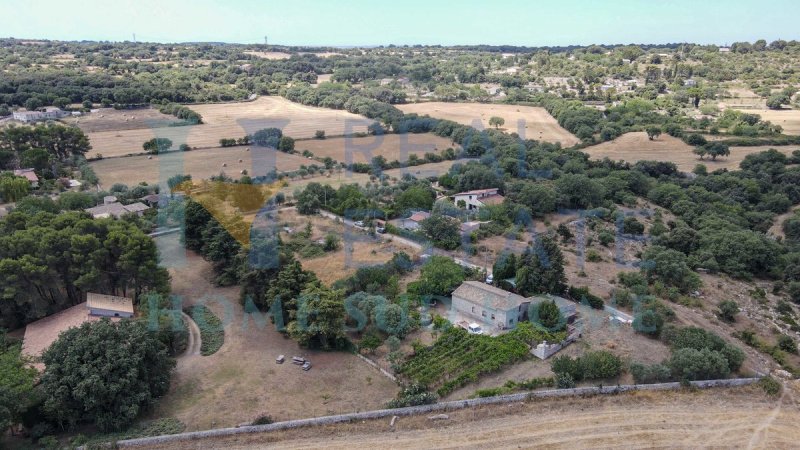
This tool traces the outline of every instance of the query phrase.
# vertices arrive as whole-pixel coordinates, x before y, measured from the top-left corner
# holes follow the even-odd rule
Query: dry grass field
[[[385,403],[397,394],[398,386],[352,354],[344,352],[322,352],[305,350],[278,332],[265,316],[260,323],[252,317],[246,317],[240,304],[238,287],[216,288],[208,280],[213,278],[211,265],[200,256],[184,250],[179,244],[177,235],[156,238],[163,255],[185,255],[169,265],[173,293],[182,297],[185,306],[203,301],[225,324],[225,343],[218,352],[210,356],[187,356],[179,358],[169,392],[158,404],[150,418],[174,417],[187,424],[187,431],[231,426],[250,422],[260,415],[269,414],[276,420],[283,420],[382,408]],[[314,367],[307,373],[289,362],[279,365],[274,360],[280,354],[306,357],[312,361]]]
[[[249,51],[245,51],[242,53],[258,57],[259,58],[271,60],[276,60],[287,59],[291,57],[291,54],[282,52],[271,52]]]
[[[370,237],[367,233],[320,216],[301,216],[293,209],[284,209],[279,211],[277,219],[282,226],[288,226],[297,231],[302,231],[307,223],[311,223],[313,228],[311,240],[323,239],[329,232],[339,236],[342,245],[338,251],[326,253],[322,256],[311,258],[299,258],[304,269],[315,272],[320,280],[329,287],[335,281],[352,275],[359,267],[376,265],[384,263],[390,260],[394,254],[402,251],[412,256],[417,255],[419,250],[397,242],[390,242],[385,238],[392,239],[387,235],[375,237]],[[286,241],[292,237],[283,231],[282,238]]]
[[[795,448],[800,438],[800,430],[795,425],[800,418],[800,412],[794,399],[798,388],[792,385],[781,398],[767,397],[757,385],[739,388],[696,391],[637,392],[612,396],[560,399],[547,399],[449,411],[447,420],[430,421],[426,415],[400,417],[392,430],[387,419],[355,422],[327,426],[170,443],[155,447],[175,449],[225,448],[231,450],[258,448],[323,448],[337,449],[390,447],[399,449],[412,448],[535,448],[562,449],[631,448]]]
[[[780,125],[783,129],[783,134],[794,135],[800,135],[800,110],[792,109],[770,110],[772,109],[743,109],[742,112],[760,115],[762,119],[772,122],[773,124]]]
[[[505,123],[500,129],[509,132],[516,132],[526,138],[554,142],[560,142],[565,148],[579,143],[579,139],[560,126],[557,122],[545,109],[538,107],[494,104],[429,102],[400,105],[395,105],[405,113],[416,113],[422,115],[428,114],[432,117],[451,120],[462,124],[474,126],[478,128],[489,128],[489,118],[495,115],[504,119]]]
[[[106,157],[143,153],[142,144],[153,137],[165,137],[171,139],[175,148],[184,142],[192,147],[205,148],[218,146],[220,138],[239,138],[263,128],[274,127],[282,129],[284,134],[296,138],[312,138],[316,130],[324,130],[329,137],[366,131],[366,126],[373,122],[365,117],[342,111],[306,106],[278,97],[269,96],[259,98],[251,102],[195,105],[189,107],[203,116],[204,124],[192,126],[149,128],[130,130],[113,130],[87,133],[93,148],[86,156],[91,157],[99,153]]]
[[[76,125],[87,134],[99,132],[157,128],[170,126],[168,124],[180,122],[176,117],[160,113],[156,108],[147,108],[127,110],[118,110],[111,108],[103,108],[95,112],[78,117],[69,117],[62,120],[66,123]],[[140,144],[139,151],[143,151]]]
[[[788,146],[772,147],[768,146],[730,147],[731,155],[728,157],[720,157],[715,161],[708,157],[702,160],[693,153],[693,148],[679,139],[663,134],[654,140],[649,140],[645,132],[632,132],[623,135],[614,140],[585,148],[584,152],[588,153],[592,159],[601,159],[607,157],[614,161],[621,160],[633,163],[643,160],[670,161],[676,164],[679,170],[689,172],[698,164],[705,164],[709,171],[725,168],[730,169],[738,169],[740,164],[747,155],[764,151],[773,148],[788,155],[800,147],[796,146]]]
[[[385,157],[387,161],[397,160],[404,163],[410,154],[414,154],[421,158],[428,152],[439,154],[443,150],[449,147],[455,147],[451,140],[428,133],[425,134],[388,134],[361,138],[349,137],[300,141],[296,143],[295,149],[299,151],[309,150],[318,158],[330,157],[337,161],[347,163],[370,162],[372,158],[379,155]]]
[[[743,84],[739,83],[733,83],[725,89],[730,94],[730,98],[723,98],[718,102],[718,106],[722,109],[729,108],[743,108],[749,110],[752,108],[757,108],[764,109],[766,103],[765,99],[760,96]]]
[[[135,185],[143,181],[150,184],[164,182],[170,177],[177,174],[189,174],[196,180],[207,179],[222,172],[235,179],[241,178],[241,170],[246,170],[250,176],[266,175],[273,167],[280,171],[290,171],[299,169],[301,165],[309,164],[309,160],[298,155],[288,154],[265,148],[252,147],[250,152],[243,146],[224,148],[213,148],[183,152],[173,152],[153,156],[151,160],[145,155],[102,159],[90,163],[100,180],[101,185],[108,187],[115,183]]]

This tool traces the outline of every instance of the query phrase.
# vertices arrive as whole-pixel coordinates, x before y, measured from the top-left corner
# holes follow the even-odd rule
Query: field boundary
[[[392,409],[387,409],[293,420],[264,425],[257,425],[227,428],[124,440],[115,442],[117,447],[138,447],[176,442],[228,436],[251,433],[258,433],[312,426],[328,425],[359,420],[369,420],[397,416],[406,416],[461,409],[488,405],[521,402],[537,399],[617,394],[627,392],[673,390],[680,389],[683,385],[678,382],[667,383],[587,387],[538,391],[464,400],[451,401],[426,405]],[[741,378],[733,379],[694,381],[690,383],[692,387],[702,389],[721,387],[736,387],[748,385],[758,382],[761,378]]]

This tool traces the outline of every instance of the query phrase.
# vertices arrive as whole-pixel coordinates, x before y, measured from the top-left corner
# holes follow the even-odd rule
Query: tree
[[[502,117],[495,116],[491,116],[489,120],[489,125],[498,128],[503,125],[504,125],[505,121]]]
[[[328,233],[325,237],[324,245],[323,246],[324,251],[329,252],[338,250],[340,247],[340,243],[339,238],[336,234]]]
[[[605,187],[600,183],[582,174],[565,174],[556,181],[556,189],[559,195],[561,204],[568,208],[584,209],[599,206],[605,197]]]
[[[294,151],[295,145],[295,140],[292,138],[287,136],[283,136],[279,139],[277,149],[283,152],[288,153]]]
[[[554,239],[548,236],[542,236],[533,246],[529,246],[523,254],[516,275],[516,286],[519,293],[525,296],[547,293],[560,294],[566,289],[566,278],[564,270],[564,260],[563,255]]]
[[[695,146],[705,146],[708,142],[705,137],[696,133],[694,133],[687,136],[685,140],[688,145]]]
[[[739,307],[737,303],[731,300],[727,300],[720,303],[718,307],[717,315],[723,320],[730,323],[735,322],[736,316],[740,311]]]
[[[457,220],[451,217],[436,213],[421,222],[421,229],[433,242],[438,247],[448,250],[456,249],[460,244],[460,229]]]
[[[783,104],[789,104],[791,101],[788,95],[784,93],[777,93],[777,94],[770,95],[766,101],[766,106],[770,109],[781,109]]]
[[[685,381],[716,379],[725,378],[731,373],[726,359],[720,352],[711,350],[707,348],[699,350],[692,348],[681,348],[673,352],[669,362],[673,377]]]
[[[103,431],[120,430],[131,424],[140,414],[149,409],[157,398],[165,394],[169,387],[170,376],[176,362],[168,357],[166,348],[147,327],[145,323],[131,320],[124,320],[118,323],[103,320],[95,322],[90,322],[63,332],[52,346],[43,353],[42,360],[46,367],[41,379],[42,390],[45,394],[44,410],[58,423],[72,427],[80,423],[92,423]]]
[[[656,245],[649,248],[643,253],[641,269],[644,274],[652,281],[658,280],[669,286],[674,286],[684,293],[690,292],[698,288],[702,284],[699,276],[690,269],[687,263],[686,255],[677,251]]]
[[[5,431],[10,426],[20,421],[35,399],[34,383],[38,372],[21,356],[21,345],[7,343],[5,332],[0,331],[0,430]]]
[[[255,132],[252,137],[252,141],[257,145],[264,147],[277,148],[279,144],[280,139],[282,136],[282,131],[277,128],[265,128]]]
[[[147,153],[156,154],[162,153],[167,151],[171,148],[173,144],[172,140],[165,138],[152,138],[144,143],[142,147]]]
[[[30,188],[30,182],[25,178],[12,175],[10,172],[0,174],[0,197],[6,202],[15,202],[28,195]]]
[[[400,212],[411,210],[424,210],[428,211],[432,208],[435,198],[434,194],[431,190],[419,185],[415,185],[403,191],[395,197],[395,209]]]
[[[730,154],[729,146],[721,142],[714,142],[705,146],[705,153],[712,156],[712,160],[716,160],[717,156],[729,156]]]
[[[325,130],[316,130],[315,132],[315,136],[313,136],[317,139],[325,139]]]
[[[493,266],[492,273],[494,277],[494,282],[496,285],[499,281],[514,278],[517,271],[517,259],[515,254],[509,251],[504,251],[497,258]]]
[[[345,314],[344,301],[344,292],[340,290],[332,290],[322,286],[317,283],[310,286],[303,291],[297,301],[298,305],[296,319],[289,324],[288,329],[290,336],[297,341],[302,347],[326,350],[336,350],[345,348],[349,342],[344,331],[344,318]]]
[[[28,168],[33,168],[38,171],[41,171],[47,168],[50,162],[50,154],[46,149],[40,148],[33,148],[23,151],[20,155],[20,166]]]
[[[646,131],[649,140],[653,140],[659,136],[661,135],[662,131],[660,127],[658,126],[648,126],[645,131]]]
[[[82,192],[63,192],[58,198],[57,203],[62,210],[81,210],[93,207],[96,203],[94,197],[90,194]]]
[[[409,289],[420,295],[432,295],[449,296],[465,279],[464,269],[456,263],[450,258],[442,256],[432,256],[425,264],[422,268],[420,277],[418,281],[412,283],[413,287],[409,286]]]
[[[532,303],[529,307],[529,315],[531,322],[535,323],[540,325],[549,331],[559,331],[564,328],[566,322],[554,300],[550,300],[548,301],[544,301],[537,304]]]

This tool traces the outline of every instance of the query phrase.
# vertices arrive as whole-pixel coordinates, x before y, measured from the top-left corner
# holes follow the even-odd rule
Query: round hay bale
[[[249,146],[247,149],[246,147],[246,151],[249,152],[250,150]]]
[[[227,167],[227,165],[228,164],[224,163],[223,162],[222,167]]]
[[[241,163],[243,162],[243,159],[239,159],[238,162]]]
[[[152,159],[152,156],[148,156],[147,159],[150,160]]]

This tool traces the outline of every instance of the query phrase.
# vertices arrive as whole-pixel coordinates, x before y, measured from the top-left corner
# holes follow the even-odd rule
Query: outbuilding
[[[133,317],[134,312],[132,299],[124,297],[93,293],[87,293],[87,308],[90,316],[109,317],[116,317],[129,318]]]

